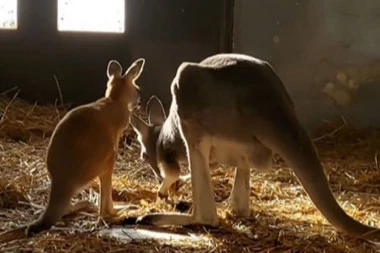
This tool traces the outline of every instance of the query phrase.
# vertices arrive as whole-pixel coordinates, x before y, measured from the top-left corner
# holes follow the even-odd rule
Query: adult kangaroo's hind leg
[[[193,215],[194,223],[213,226],[219,226],[219,219],[217,215],[215,198],[210,176],[209,163],[210,152],[211,144],[209,138],[195,136],[195,138],[184,131],[188,152],[191,175],[192,188],[193,210]]]
[[[212,187],[209,169],[210,140],[206,137],[192,136],[190,132],[189,134],[184,134],[184,138],[187,146],[190,170],[191,172],[192,192],[193,210],[192,215],[180,214],[149,214],[138,219],[137,223],[142,224],[146,224],[159,226],[168,225],[181,225],[179,226],[199,224],[200,225],[219,226],[219,219],[217,215],[214,193]]]
[[[249,202],[250,194],[250,168],[235,168],[235,174],[233,187],[229,198],[228,203],[231,209],[239,216],[246,217],[250,216],[250,205],[249,207],[250,201]]]

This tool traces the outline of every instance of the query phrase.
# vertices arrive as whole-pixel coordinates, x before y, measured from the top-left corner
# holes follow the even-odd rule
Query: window
[[[124,33],[125,27],[125,0],[58,0],[58,31],[96,32]]]
[[[17,0],[0,0],[0,29],[9,29],[13,30],[17,29]]]

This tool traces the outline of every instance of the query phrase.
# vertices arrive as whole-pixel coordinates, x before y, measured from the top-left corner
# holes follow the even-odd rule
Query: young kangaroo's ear
[[[146,137],[149,131],[149,127],[148,124],[143,121],[143,120],[133,113],[132,114],[130,119],[130,123],[132,127],[137,133],[138,134],[144,137],[145,135]]]
[[[164,108],[161,101],[156,96],[152,96],[147,103],[146,110],[146,111],[149,116],[149,124],[152,125],[163,124],[166,118],[166,116]]]
[[[133,80],[135,80],[139,77],[143,70],[145,64],[145,60],[144,58],[140,58],[131,64],[131,65],[125,73],[125,75],[129,77]]]
[[[114,60],[110,60],[107,67],[107,75],[109,79],[112,75],[118,76],[121,76],[122,74],[122,68],[118,61]]]

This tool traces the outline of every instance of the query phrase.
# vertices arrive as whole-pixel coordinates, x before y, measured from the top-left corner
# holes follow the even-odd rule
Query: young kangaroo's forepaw
[[[164,201],[168,201],[170,196],[173,196],[177,194],[179,187],[179,181],[177,181],[173,183],[168,189],[164,190],[160,189],[157,193],[157,198]]]
[[[176,181],[172,184],[169,190],[171,194],[172,195],[176,195],[181,188],[187,183],[190,178],[191,177],[187,177],[191,175],[184,175],[186,176],[182,176]]]
[[[171,192],[172,190],[173,194],[177,194],[177,193],[181,187],[183,187],[187,181],[187,179],[184,179],[180,177],[175,183],[174,182],[171,188]]]

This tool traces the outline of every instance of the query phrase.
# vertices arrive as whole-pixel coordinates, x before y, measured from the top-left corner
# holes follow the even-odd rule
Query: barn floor
[[[99,218],[94,211],[84,211],[66,218],[49,231],[43,232],[28,239],[22,239],[0,244],[0,252],[194,252],[356,252],[376,252],[376,246],[363,241],[350,238],[331,227],[313,205],[292,173],[281,160],[277,159],[272,171],[265,173],[251,173],[251,203],[252,216],[248,219],[235,218],[228,209],[218,211],[223,223],[216,229],[197,228],[169,229],[165,230],[187,235],[192,234],[184,239],[171,240],[164,237],[158,240],[140,240],[136,239],[124,240],[103,235],[100,231],[106,231],[108,225]],[[54,106],[41,106],[28,104],[18,99],[0,98],[0,232],[12,229],[31,222],[38,217],[46,204],[49,186],[49,182],[44,163],[45,152],[49,137],[55,125],[66,111]],[[315,134],[315,142],[335,195],[344,209],[352,216],[360,221],[380,228],[380,173],[377,153],[380,149],[380,134],[375,130],[358,131],[342,120],[337,123],[326,123]],[[138,160],[138,145],[133,141],[127,145],[133,135],[130,131],[121,142],[121,147],[114,174],[114,199],[129,206],[128,215],[133,217],[150,212],[163,211],[174,211],[174,204],[155,199],[158,186],[149,168]],[[227,198],[233,182],[233,170],[220,168],[212,172],[212,178],[215,188],[216,200],[221,201]],[[86,199],[96,202],[99,182],[95,182],[77,196],[75,200]],[[173,199],[174,203],[190,200],[190,189],[188,184],[180,189],[178,196]]]

